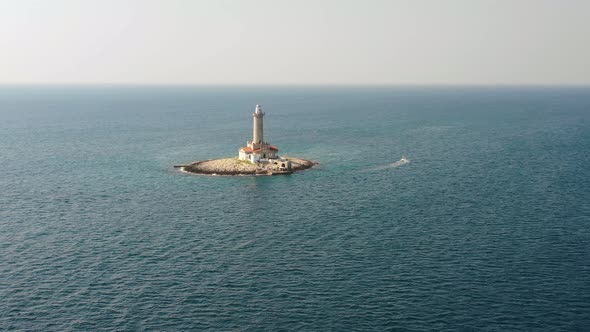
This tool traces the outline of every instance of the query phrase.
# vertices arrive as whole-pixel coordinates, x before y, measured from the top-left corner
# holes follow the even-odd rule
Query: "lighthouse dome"
[[[262,108],[260,104],[258,104],[256,105],[255,114],[262,114]]]

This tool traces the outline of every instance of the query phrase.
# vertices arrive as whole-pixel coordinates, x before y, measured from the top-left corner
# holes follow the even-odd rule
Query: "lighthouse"
[[[278,158],[278,153],[279,149],[275,146],[270,145],[269,143],[264,141],[263,132],[263,119],[265,114],[262,110],[262,106],[258,104],[255,108],[253,115],[253,135],[252,140],[247,141],[247,145],[239,149],[239,159],[256,163],[263,162]]]
[[[257,104],[255,110],[253,114],[253,139],[252,141],[254,145],[259,145],[263,143],[263,118],[265,114],[262,111],[261,105]]]

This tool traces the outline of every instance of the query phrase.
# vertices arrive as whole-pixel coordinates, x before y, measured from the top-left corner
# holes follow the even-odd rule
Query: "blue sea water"
[[[385,331],[449,330],[454,331],[576,331],[590,330],[590,90],[586,87],[160,87],[31,87],[0,86],[0,331],[116,331],[129,330],[180,331]],[[265,109],[265,137],[286,154],[319,161],[319,167],[285,177],[212,177],[181,174],[172,165],[203,159],[233,156],[251,135],[252,113],[257,102]],[[394,164],[404,155],[410,163]]]

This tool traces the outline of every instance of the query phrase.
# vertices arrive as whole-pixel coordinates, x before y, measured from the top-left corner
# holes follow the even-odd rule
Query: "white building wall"
[[[249,160],[248,155],[247,153],[241,150],[239,152],[239,159],[242,160]]]
[[[257,154],[250,154],[250,161],[254,163],[258,162],[261,156]]]

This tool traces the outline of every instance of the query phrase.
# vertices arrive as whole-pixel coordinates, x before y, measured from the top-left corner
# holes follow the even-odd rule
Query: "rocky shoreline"
[[[182,171],[194,174],[211,175],[228,175],[232,176],[239,175],[266,175],[289,174],[293,172],[308,169],[318,164],[315,162],[299,158],[289,157],[284,158],[291,162],[292,167],[290,171],[279,170],[278,164],[272,162],[264,164],[253,164],[248,161],[240,160],[237,158],[232,158],[214,159],[194,162],[190,164],[174,166]]]

